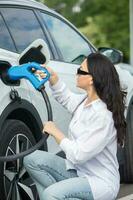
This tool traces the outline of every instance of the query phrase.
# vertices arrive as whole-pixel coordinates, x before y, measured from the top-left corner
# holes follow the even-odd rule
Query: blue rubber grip
[[[22,65],[16,66],[12,66],[8,71],[8,75],[11,80],[20,80],[21,78],[25,78],[29,80],[31,82],[35,89],[39,90],[41,87],[43,85],[49,80],[50,76],[50,74],[46,68],[39,66],[41,65],[35,62],[30,62],[32,63],[27,63]],[[32,68],[36,69],[34,70],[39,70],[43,71],[46,75],[46,77],[41,80],[38,79],[36,75],[32,72]]]

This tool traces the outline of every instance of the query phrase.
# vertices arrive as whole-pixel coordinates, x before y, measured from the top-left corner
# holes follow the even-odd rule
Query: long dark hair
[[[93,78],[93,83],[98,96],[102,100],[106,103],[107,107],[107,109],[111,111],[113,116],[114,124],[115,127],[117,131],[117,141],[120,146],[123,146],[124,144],[125,137],[126,133],[126,121],[124,116],[125,104],[126,91],[125,90],[121,88],[118,74],[114,66],[110,60],[105,56],[99,53],[92,53],[87,57],[87,61],[88,69],[91,74]]]

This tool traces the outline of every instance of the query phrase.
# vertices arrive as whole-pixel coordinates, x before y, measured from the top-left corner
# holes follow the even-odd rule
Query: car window
[[[62,55],[64,61],[67,62],[79,64],[82,62],[85,57],[91,53],[91,48],[90,48],[88,43],[71,27],[63,21],[57,18],[44,13],[41,13],[43,19],[52,36],[53,37],[56,44],[56,45],[60,51],[60,52]]]
[[[5,19],[9,29],[15,41],[18,52],[22,52],[28,45],[36,39],[41,38],[45,40],[46,42],[43,32],[39,23],[33,11],[32,10],[15,8],[2,8],[1,11]]]
[[[1,48],[11,51],[16,52],[16,50],[13,42],[11,37],[5,24],[1,15],[0,16],[0,48]]]

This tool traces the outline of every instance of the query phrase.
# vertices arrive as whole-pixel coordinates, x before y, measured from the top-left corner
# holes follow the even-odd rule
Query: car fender
[[[21,102],[16,101],[14,102],[9,103],[3,111],[0,116],[0,130],[1,130],[3,125],[5,121],[5,120],[10,119],[17,119],[23,121],[30,129],[35,137],[36,140],[38,141],[40,138],[42,132],[43,124],[39,115],[39,114],[34,106],[29,102],[27,100],[21,99]],[[2,138],[2,135],[0,135],[0,138]]]
[[[127,108],[125,113],[125,117],[127,114],[128,106],[129,106],[131,99],[133,95],[133,77],[129,71],[123,68],[122,68],[118,65],[115,66],[115,67],[119,76],[121,87],[123,89],[127,92],[126,103],[126,108]]]

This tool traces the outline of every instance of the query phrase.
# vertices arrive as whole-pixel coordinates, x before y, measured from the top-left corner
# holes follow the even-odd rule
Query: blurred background
[[[96,47],[101,47],[105,46],[108,47],[112,47],[121,50],[124,54],[124,62],[129,63],[129,55],[130,57],[129,48],[129,0],[118,0],[120,1],[114,0],[38,0],[38,1],[43,3],[49,7],[53,9],[64,16],[67,19],[75,25]]]

